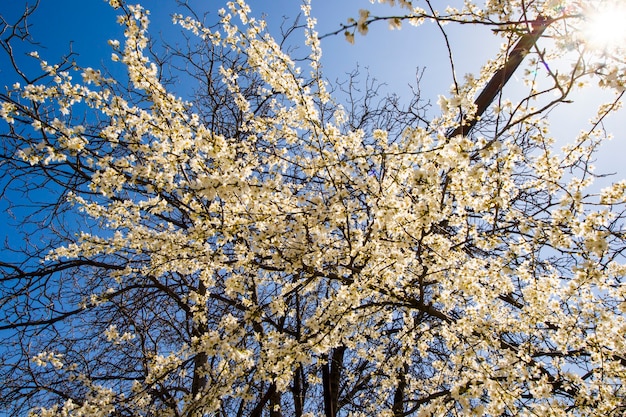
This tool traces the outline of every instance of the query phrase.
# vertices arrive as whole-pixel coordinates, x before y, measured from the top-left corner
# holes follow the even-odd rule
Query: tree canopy
[[[609,137],[603,123],[621,107],[626,79],[624,44],[588,35],[594,13],[611,3],[558,0],[462,2],[390,1],[390,14],[378,16],[364,8],[335,33],[357,43],[379,20],[392,26],[435,24],[445,37],[448,25],[490,28],[502,41],[501,51],[477,74],[460,78],[438,99],[439,112],[431,117],[417,87],[406,97],[380,96],[375,83],[358,83],[357,75],[337,85],[324,78],[321,43],[309,1],[302,4],[302,18],[277,38],[242,0],[225,3],[215,24],[184,5],[173,17],[187,43],[176,48],[148,35],[149,10],[121,0],[109,0],[124,31],[123,39],[109,41],[112,65],[126,68],[123,77],[103,68],[82,67],[70,54],[51,64],[33,52],[39,71],[20,68],[13,47],[27,37],[28,9],[18,22],[3,21],[2,47],[21,81],[0,91],[2,195],[20,224],[23,241],[9,240],[0,254],[0,410],[11,416],[440,416],[610,416],[626,412],[626,342],[625,229],[626,180],[612,177],[605,188],[594,187],[594,160]],[[552,110],[597,87],[609,91],[614,99],[591,110],[580,134],[563,146],[549,120]],[[528,88],[521,96],[503,97],[501,88],[523,59],[517,74]],[[300,50],[287,48],[293,33],[304,34]],[[193,84],[193,92],[181,99],[180,80]]]

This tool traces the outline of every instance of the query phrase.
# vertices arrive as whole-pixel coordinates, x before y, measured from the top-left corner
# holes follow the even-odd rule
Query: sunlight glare
[[[617,1],[606,1],[594,2],[588,9],[586,13],[586,22],[583,29],[583,38],[585,42],[590,48],[607,52],[611,50],[620,49],[624,48],[626,43],[626,5],[624,1],[619,0]]]

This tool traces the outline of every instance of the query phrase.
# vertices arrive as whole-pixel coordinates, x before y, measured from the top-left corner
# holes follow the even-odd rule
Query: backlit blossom
[[[626,311],[624,276],[626,184],[622,180],[595,190],[593,160],[606,135],[603,121],[618,108],[624,85],[624,61],[605,56],[606,64],[592,65],[586,48],[558,49],[574,39],[567,29],[581,18],[564,10],[569,2],[469,1],[455,7],[421,10],[408,1],[382,1],[402,14],[377,18],[366,9],[339,31],[352,43],[356,32],[364,36],[378,18],[398,30],[405,19],[417,25],[429,20],[486,26],[504,39],[497,56],[474,75],[454,78],[450,91],[439,96],[435,110],[417,100],[405,108],[394,96],[380,101],[368,85],[361,91],[356,79],[339,88],[326,80],[312,1],[302,4],[304,51],[292,52],[242,0],[226,2],[214,27],[192,15],[175,14],[172,21],[185,31],[191,51],[180,51],[173,62],[160,62],[148,30],[150,13],[143,7],[110,0],[125,34],[123,41],[109,41],[115,67],[127,70],[119,80],[109,79],[105,70],[39,61],[43,77],[15,85],[2,99],[0,114],[6,125],[5,163],[41,179],[47,190],[23,181],[26,196],[52,194],[59,199],[32,216],[38,227],[49,227],[50,245],[22,263],[2,260],[7,324],[0,329],[17,332],[27,357],[14,368],[23,380],[39,384],[27,402],[50,404],[31,415],[101,416],[114,415],[283,415],[312,416],[334,401],[341,415],[608,415],[622,412],[625,403]],[[502,97],[480,115],[476,97],[511,59],[512,47],[530,27],[519,16],[536,16],[547,7],[557,9],[549,40],[528,51],[527,70],[517,73],[529,87],[527,96]],[[616,92],[615,100],[601,105],[589,124],[575,119],[585,128],[565,146],[549,124],[551,111],[590,80]],[[199,83],[191,88],[170,81],[181,73]],[[578,54],[573,67],[553,69],[571,53]],[[7,171],[12,181],[21,180],[13,171]]]

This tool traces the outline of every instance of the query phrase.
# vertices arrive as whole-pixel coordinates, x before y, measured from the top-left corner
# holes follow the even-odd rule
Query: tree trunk
[[[274,392],[271,394],[269,403],[270,417],[282,417],[282,413],[280,407],[281,393],[275,389],[274,388]]]
[[[398,385],[395,391],[393,401],[393,407],[392,409],[394,417],[400,417],[404,416],[404,392],[406,388],[406,382],[405,373],[408,372],[407,366],[405,366],[402,373],[398,377]]]
[[[338,409],[338,402],[341,373],[343,368],[343,359],[346,348],[347,347],[341,346],[329,353],[327,363],[323,366],[322,371],[324,394],[325,417],[336,417]]]
[[[208,359],[207,353],[200,352],[195,355],[192,386],[192,394],[194,398],[202,391],[204,390],[207,384],[207,378],[205,374],[205,369]],[[208,330],[206,324],[202,323],[194,323],[193,324],[192,336],[200,338]],[[203,282],[200,280],[198,287],[198,294],[200,299],[203,300],[207,292],[207,289]]]
[[[292,393],[294,406],[294,417],[300,417],[303,415],[304,401],[304,387],[302,375],[302,369],[300,365],[294,372],[294,377],[292,389]]]
[[[250,414],[250,417],[261,417],[263,413],[263,409],[269,400],[270,401],[270,416],[273,417],[280,417],[280,412],[278,415],[274,414],[272,409],[273,401],[272,401],[275,397],[277,393],[276,384],[272,383],[257,405]]]

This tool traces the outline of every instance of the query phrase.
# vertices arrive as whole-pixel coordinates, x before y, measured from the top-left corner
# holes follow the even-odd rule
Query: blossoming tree
[[[173,19],[189,34],[190,48],[157,60],[149,50],[147,9],[112,0],[124,29],[124,41],[110,40],[113,60],[127,69],[127,80],[115,80],[100,69],[82,68],[70,59],[52,65],[39,58],[44,77],[31,77],[16,67],[24,81],[1,92],[3,197],[12,199],[20,189],[25,199],[44,185],[53,196],[32,217],[45,231],[46,242],[6,248],[0,261],[1,363],[0,405],[10,415],[71,416],[405,416],[620,415],[626,408],[626,312],[624,212],[626,181],[616,181],[602,190],[594,189],[592,161],[607,135],[601,123],[620,106],[626,80],[624,53],[619,44],[596,48],[584,35],[590,8],[575,1],[466,1],[462,7],[437,9],[433,2],[399,1],[393,16],[374,16],[364,9],[341,29],[350,41],[380,19],[396,27],[432,20],[445,32],[444,23],[490,26],[504,39],[498,58],[440,98],[441,115],[426,122],[416,96],[406,110],[390,99],[374,107],[370,89],[361,101],[351,94],[351,112],[343,109],[322,74],[320,42],[308,2],[303,5],[306,61],[289,56],[242,0],[226,4],[218,26],[208,27],[198,17],[177,15]],[[544,21],[546,41],[528,45],[527,68],[546,67],[548,77],[540,81],[527,70],[528,95],[478,107],[474,97],[509,60],[516,41]],[[549,123],[549,112],[590,82],[615,92],[615,99],[591,113],[589,127],[562,149],[557,148]],[[186,61],[186,74],[198,82],[198,91],[188,102],[177,97],[174,84],[166,81],[176,58]],[[545,64],[561,59],[574,64],[558,71]],[[10,54],[16,31],[3,44]],[[24,218],[24,233],[35,233]]]

